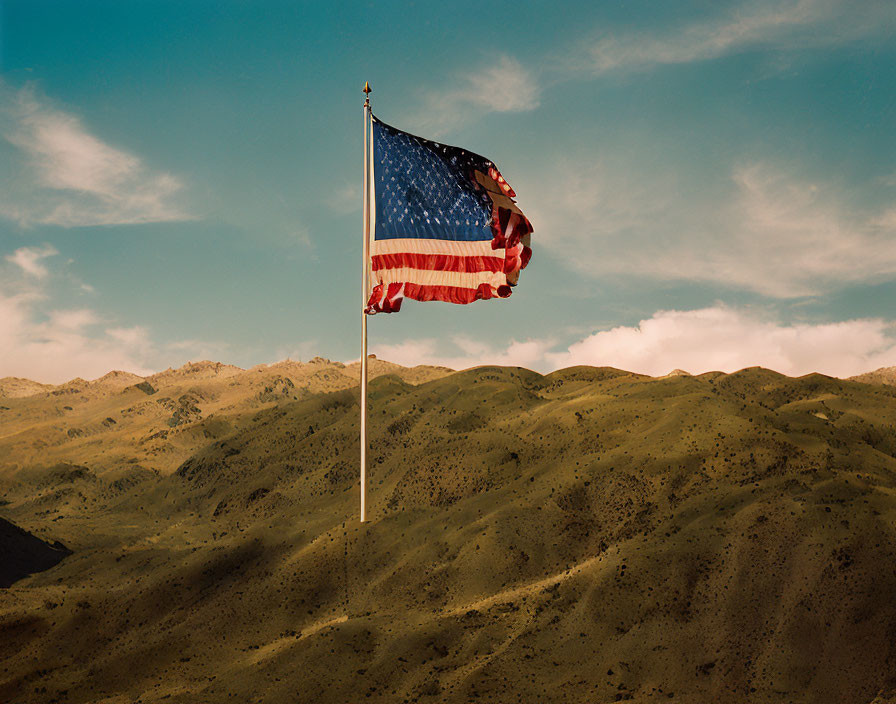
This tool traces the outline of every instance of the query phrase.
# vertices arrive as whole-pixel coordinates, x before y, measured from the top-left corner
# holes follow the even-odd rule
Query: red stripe
[[[376,255],[372,256],[372,267],[374,271],[399,268],[409,268],[423,270],[461,272],[465,273],[496,272],[504,271],[504,258],[495,256],[462,256],[437,254],[397,253],[393,254]]]
[[[404,292],[405,297],[420,301],[430,301],[435,300],[460,304],[467,304],[477,300],[495,297],[492,287],[488,284],[480,284],[476,289],[441,285],[420,285],[406,282]]]
[[[435,300],[459,304],[469,304],[476,300],[498,297],[508,297],[511,293],[510,286],[500,286],[495,292],[489,284],[481,284],[476,289],[470,288],[435,285],[422,285],[411,283],[390,283],[388,287],[385,302],[383,298],[383,284],[376,286],[373,291],[368,303],[367,312],[399,312],[403,298],[409,298],[419,301],[431,301]],[[398,296],[403,286],[403,297]]]

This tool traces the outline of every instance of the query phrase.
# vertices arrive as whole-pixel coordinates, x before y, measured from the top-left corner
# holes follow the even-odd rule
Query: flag
[[[372,115],[372,164],[370,266],[372,288],[365,312],[398,312],[405,297],[420,301],[436,300],[465,304],[481,299],[509,296],[531,256],[530,244],[531,224],[513,200],[517,196],[492,161],[472,152],[415,136],[387,125]]]

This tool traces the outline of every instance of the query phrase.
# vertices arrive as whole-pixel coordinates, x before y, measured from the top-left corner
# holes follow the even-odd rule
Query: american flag
[[[417,137],[390,126],[371,115],[373,180],[371,216],[370,267],[373,286],[365,312],[398,312],[405,297],[421,301],[437,300],[463,304],[482,299],[509,296],[531,256],[530,241],[532,226],[513,199],[517,196],[492,161],[466,150]]]

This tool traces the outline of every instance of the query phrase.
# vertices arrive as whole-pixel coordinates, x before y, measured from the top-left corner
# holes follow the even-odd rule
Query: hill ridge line
[[[47,390],[75,386],[103,385],[124,378],[144,381],[205,370],[234,370],[234,375],[253,372],[276,371],[279,366],[295,365],[301,367],[329,365],[345,369],[353,369],[360,365],[358,360],[342,362],[320,357],[315,357],[308,361],[286,359],[245,368],[232,364],[207,360],[186,363],[177,368],[169,368],[144,375],[116,369],[92,379],[76,377],[57,384],[38,381],[24,376],[8,375],[0,378],[0,398],[6,385],[22,385],[43,387],[35,390],[34,394]],[[708,374],[719,374],[727,376],[750,370],[766,370],[793,379],[815,375],[819,375],[842,380],[857,381],[884,379],[883,383],[896,383],[896,366],[883,367],[849,376],[834,376],[815,371],[793,376],[759,365],[748,366],[732,372],[722,372],[716,369],[694,374],[678,367],[665,374],[652,375],[605,365],[573,365],[544,373],[543,376],[577,368],[600,369],[614,369],[624,373],[658,379],[681,377],[696,377]],[[406,366],[370,355],[372,360],[402,369],[411,370],[423,367],[443,370],[458,373],[484,368],[520,369],[541,374],[535,370],[515,365],[482,364],[460,369],[456,369],[439,365],[424,364]]]

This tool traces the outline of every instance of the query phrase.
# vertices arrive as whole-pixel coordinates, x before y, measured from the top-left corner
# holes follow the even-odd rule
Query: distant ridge
[[[857,381],[865,383],[872,383],[892,385],[896,385],[896,366],[883,367],[873,371],[848,378],[853,381]]]
[[[344,363],[317,356],[306,362],[287,359],[272,363],[256,365],[247,370],[235,365],[207,360],[189,362],[178,368],[170,368],[145,377],[119,370],[112,371],[94,380],[88,381],[78,377],[57,385],[42,383],[19,377],[0,378],[0,398],[22,398],[43,394],[58,396],[88,392],[117,392],[136,388],[152,394],[150,390],[185,382],[223,379],[245,375],[278,375],[316,379],[319,383],[310,382],[312,391],[336,390],[357,384],[360,362]],[[372,354],[369,359],[368,370],[371,379],[384,374],[399,374],[406,381],[414,385],[455,371],[446,367],[423,365],[408,367],[377,359]]]
[[[0,378],[0,397],[13,398],[18,398],[31,396],[55,388],[50,384],[44,384],[27,379],[15,377]]]
[[[318,357],[306,362],[287,360],[248,369],[206,360],[144,377],[117,370],[92,381],[74,379],[58,386],[38,384],[27,380],[6,380],[6,388],[17,395],[0,397],[0,476],[14,455],[21,464],[44,465],[70,462],[72,457],[101,474],[139,467],[169,473],[188,457],[194,434],[203,438],[222,438],[234,430],[234,425],[264,409],[300,401],[317,394],[332,394],[357,389],[360,377],[360,363],[347,364]],[[371,357],[368,368],[370,382],[385,375],[411,387],[447,376],[452,369],[422,366],[408,368]]]
[[[345,363],[317,356],[305,362],[288,359],[268,364],[258,364],[247,370],[235,365],[207,360],[189,362],[178,368],[170,368],[145,377],[129,372],[114,370],[90,382],[78,377],[58,385],[43,383],[24,378],[11,376],[0,378],[0,398],[22,398],[45,393],[56,395],[81,392],[87,389],[119,391],[148,383],[154,388],[167,383],[188,380],[204,380],[234,377],[243,374],[267,374],[271,373],[311,375],[318,373],[336,372],[347,377],[356,377],[359,373],[360,362]],[[408,367],[369,356],[368,368],[371,378],[385,374],[399,373],[405,381],[416,384],[456,371],[445,366],[421,365]],[[886,367],[846,378],[851,381],[876,384],[896,385],[896,367]],[[655,378],[689,377],[694,375],[684,370],[676,368],[666,374]],[[714,378],[724,374],[716,371],[699,374],[698,378]],[[746,369],[761,369],[761,367],[750,367]]]
[[[174,377],[189,377],[199,379],[205,379],[217,377],[228,377],[246,371],[238,366],[206,360],[196,362],[189,362],[176,370],[171,368],[144,378],[151,383]]]

